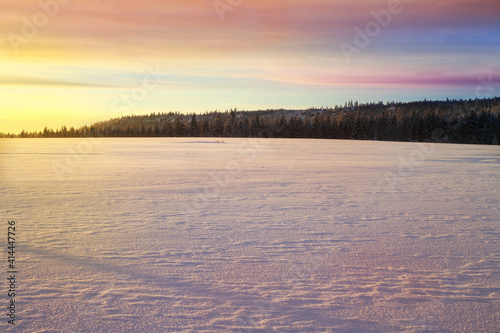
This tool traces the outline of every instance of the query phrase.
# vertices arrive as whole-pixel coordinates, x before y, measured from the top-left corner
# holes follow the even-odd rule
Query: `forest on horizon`
[[[500,136],[500,97],[488,99],[433,101],[402,103],[393,102],[361,104],[351,101],[333,108],[312,108],[304,110],[272,110],[246,111],[228,110],[224,112],[214,111],[201,114],[183,114],[175,112],[125,116],[76,128],[63,126],[59,129],[55,130],[46,127],[43,131],[35,132],[23,131],[19,134],[1,134],[0,137],[19,138],[64,138],[87,137],[245,137],[343,139],[415,142],[432,142],[475,144],[497,144]]]

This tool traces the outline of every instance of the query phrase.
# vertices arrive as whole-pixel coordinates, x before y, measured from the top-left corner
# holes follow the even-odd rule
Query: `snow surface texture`
[[[7,258],[7,220],[17,221],[17,326],[7,325],[7,281],[2,277],[1,332],[500,332],[500,240],[500,149],[496,146],[445,145],[441,144],[269,139],[169,139],[9,139],[0,141],[1,208],[2,235],[0,239],[3,259]],[[8,263],[4,260],[0,271],[6,272]]]

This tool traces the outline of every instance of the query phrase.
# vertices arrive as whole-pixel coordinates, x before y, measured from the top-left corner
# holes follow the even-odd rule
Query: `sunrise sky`
[[[500,95],[500,0],[467,0],[445,1],[417,0],[356,0],[348,1],[326,0],[196,0],[139,0],[0,0],[0,33],[2,37],[0,60],[0,132],[39,131],[45,127],[78,126],[130,114],[147,114],[153,112],[201,112],[234,108],[241,110],[334,106],[349,100],[365,102],[487,97]]]

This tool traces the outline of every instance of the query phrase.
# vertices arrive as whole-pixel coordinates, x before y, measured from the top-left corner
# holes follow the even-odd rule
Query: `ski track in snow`
[[[5,314],[0,325],[1,332],[478,332],[500,332],[500,195],[500,149],[496,146],[483,146],[357,141],[250,139],[168,139],[0,139],[0,169],[1,221],[16,220],[17,230],[17,326],[8,325]],[[6,271],[6,242],[2,236],[2,270]],[[3,279],[2,297],[5,311],[7,281]]]

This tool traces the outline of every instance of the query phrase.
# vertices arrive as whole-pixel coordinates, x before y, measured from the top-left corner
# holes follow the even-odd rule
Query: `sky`
[[[246,110],[281,108],[333,107],[351,100],[362,102],[430,100],[452,98],[482,98],[500,95],[500,0],[466,0],[444,1],[418,0],[356,0],[348,1],[326,0],[171,0],[167,1],[153,0],[0,0],[0,132],[41,131],[45,126],[56,129],[63,125],[76,127],[126,115],[176,111],[186,113],[233,109]]]

